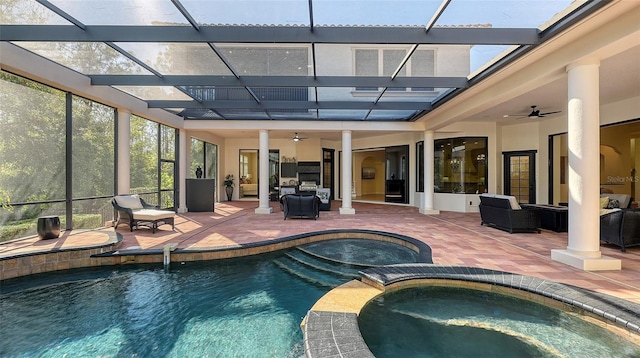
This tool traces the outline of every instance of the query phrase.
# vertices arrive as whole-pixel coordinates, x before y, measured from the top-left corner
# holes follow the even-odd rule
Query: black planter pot
[[[61,224],[60,220],[58,216],[44,216],[38,218],[37,223],[37,232],[39,237],[44,240],[51,239],[59,238],[61,228]]]
[[[232,201],[232,197],[234,189],[235,188],[231,186],[227,186],[226,188],[225,186],[225,190],[227,197],[228,201]]]

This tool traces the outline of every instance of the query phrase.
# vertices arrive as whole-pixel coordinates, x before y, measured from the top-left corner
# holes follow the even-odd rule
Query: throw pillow
[[[618,200],[616,199],[610,199],[606,207],[606,209],[610,209],[619,208],[620,206],[620,204]]]
[[[601,197],[600,200],[600,205],[599,207],[604,209],[605,207],[606,209],[609,202],[609,198],[607,197]]]

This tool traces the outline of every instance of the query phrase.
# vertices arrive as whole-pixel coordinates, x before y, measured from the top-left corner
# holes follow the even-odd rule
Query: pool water
[[[640,357],[639,347],[607,330],[564,312],[532,302],[493,293],[453,287],[420,287],[404,289],[387,294],[374,300],[364,308],[359,317],[359,323],[363,338],[377,358],[392,357],[563,357]]]
[[[407,263],[417,262],[418,258],[418,254],[414,251],[405,247],[387,242],[377,241],[368,241],[356,239],[344,239],[337,241],[321,242],[304,245],[303,250],[319,257],[329,258],[340,262],[362,266],[377,266],[388,265],[400,262]]]
[[[292,250],[248,258],[172,265],[167,272],[157,265],[134,267],[127,266],[78,270],[38,275],[3,282],[0,294],[0,310],[2,317],[0,328],[0,357],[6,357],[239,357],[299,357],[304,355],[303,338],[300,323],[313,304],[333,287],[353,279],[358,269],[322,262],[306,267],[304,252]],[[370,250],[394,250],[394,244],[387,243]],[[324,242],[338,248],[340,242]],[[371,241],[360,240],[364,248]]]

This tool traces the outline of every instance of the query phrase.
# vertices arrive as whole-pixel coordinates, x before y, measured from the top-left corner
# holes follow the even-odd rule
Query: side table
[[[568,207],[540,204],[522,204],[523,207],[531,208],[539,212],[541,224],[541,228],[558,232],[568,232]]]

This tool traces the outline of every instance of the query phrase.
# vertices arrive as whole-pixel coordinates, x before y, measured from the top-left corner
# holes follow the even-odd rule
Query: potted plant
[[[227,174],[224,181],[225,190],[227,197],[228,201],[231,201],[232,199],[233,192],[234,188],[234,178],[233,174]]]

